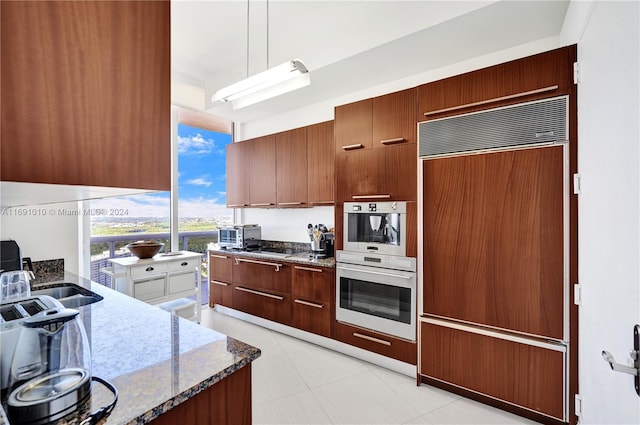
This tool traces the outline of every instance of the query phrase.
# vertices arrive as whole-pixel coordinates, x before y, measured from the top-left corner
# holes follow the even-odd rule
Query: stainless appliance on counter
[[[261,235],[261,227],[254,224],[247,224],[243,225],[237,225],[220,228],[219,233],[218,243],[221,248],[247,250],[260,249],[262,236]]]
[[[366,252],[402,256],[406,256],[406,202],[395,202],[378,202],[344,203],[344,233],[343,246],[345,251]]]
[[[416,339],[416,258],[366,253],[350,252],[338,250],[336,254],[336,320],[413,341]]]

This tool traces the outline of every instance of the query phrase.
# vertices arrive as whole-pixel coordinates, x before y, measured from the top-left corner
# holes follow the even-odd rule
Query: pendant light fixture
[[[217,91],[213,94],[211,101],[231,102],[234,110],[310,85],[310,73],[302,61],[298,59],[294,59],[269,69],[269,1],[266,2],[267,12],[267,70],[249,77],[249,0],[247,0],[247,78]]]

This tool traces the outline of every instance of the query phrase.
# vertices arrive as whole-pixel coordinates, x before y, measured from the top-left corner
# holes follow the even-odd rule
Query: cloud
[[[91,200],[91,209],[101,208],[110,211],[119,211],[118,218],[124,218],[129,217],[132,219],[144,217],[164,217],[168,218],[170,214],[170,205],[168,193],[158,194],[140,195],[125,197],[116,197]],[[186,199],[179,199],[179,214],[180,218],[209,218],[232,217],[232,210],[226,208],[226,205],[218,203],[218,199],[204,199],[200,198]]]
[[[186,137],[182,136],[178,136],[178,153],[182,155],[195,155],[208,154],[212,152],[219,152],[219,148],[216,150],[216,142],[212,139],[205,139],[200,133]]]
[[[211,181],[206,179],[204,175],[203,177],[191,179],[186,181],[185,183],[190,185],[201,186],[209,187],[212,183]]]

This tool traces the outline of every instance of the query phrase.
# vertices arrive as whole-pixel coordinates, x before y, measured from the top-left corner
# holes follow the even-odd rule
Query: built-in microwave
[[[234,226],[224,227],[219,229],[218,243],[221,248],[246,250],[253,249],[259,249],[261,245],[261,227],[256,225],[236,225]]]
[[[344,203],[344,223],[343,250],[349,251],[375,253],[399,256],[406,256],[406,202],[397,202],[378,202]]]

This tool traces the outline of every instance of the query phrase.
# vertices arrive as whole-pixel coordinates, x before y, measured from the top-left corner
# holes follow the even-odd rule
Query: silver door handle
[[[398,138],[395,138],[391,139],[381,140],[380,143],[384,145],[389,145],[393,144],[400,143],[404,142],[406,140],[402,137]]]
[[[253,294],[278,300],[282,302],[285,298],[286,297],[274,295],[259,291],[246,288],[237,286],[234,289]]]
[[[237,266],[241,262],[263,265],[271,266],[275,267],[275,271],[278,272],[283,265],[282,264],[266,262],[241,258],[235,258],[235,263]]]
[[[352,195],[352,199],[387,199],[391,198],[391,194],[375,194],[371,195]]]
[[[633,361],[633,366],[624,365],[616,362],[614,356],[608,351],[602,350],[602,358],[608,363],[613,371],[634,375],[634,384],[637,395],[640,396],[640,325],[636,324],[633,331],[634,343],[634,349],[630,351],[630,356]]]
[[[227,283],[222,282],[214,280],[211,280],[211,283],[222,286],[229,286],[229,284]]]
[[[209,255],[213,258],[226,259],[230,257],[228,257],[223,255],[211,254]]]
[[[316,272],[323,272],[323,270],[321,269],[312,268],[308,267],[300,266],[294,266],[294,269],[307,271]]]
[[[321,309],[323,308],[323,304],[314,303],[298,299],[295,299],[294,302],[300,304],[316,308]]]
[[[355,331],[352,335],[359,338],[374,342],[380,344],[388,346],[392,346],[391,342],[377,338],[366,335],[356,332]]]
[[[366,270],[366,271],[339,266],[337,267],[339,270],[343,270],[359,272],[363,273],[380,275],[388,277],[399,278],[409,280],[413,278],[413,276],[409,276],[399,275],[388,273],[373,271]]]
[[[348,145],[342,146],[343,151],[344,150],[348,150],[359,149],[364,148],[364,145],[359,143],[357,144]]]

